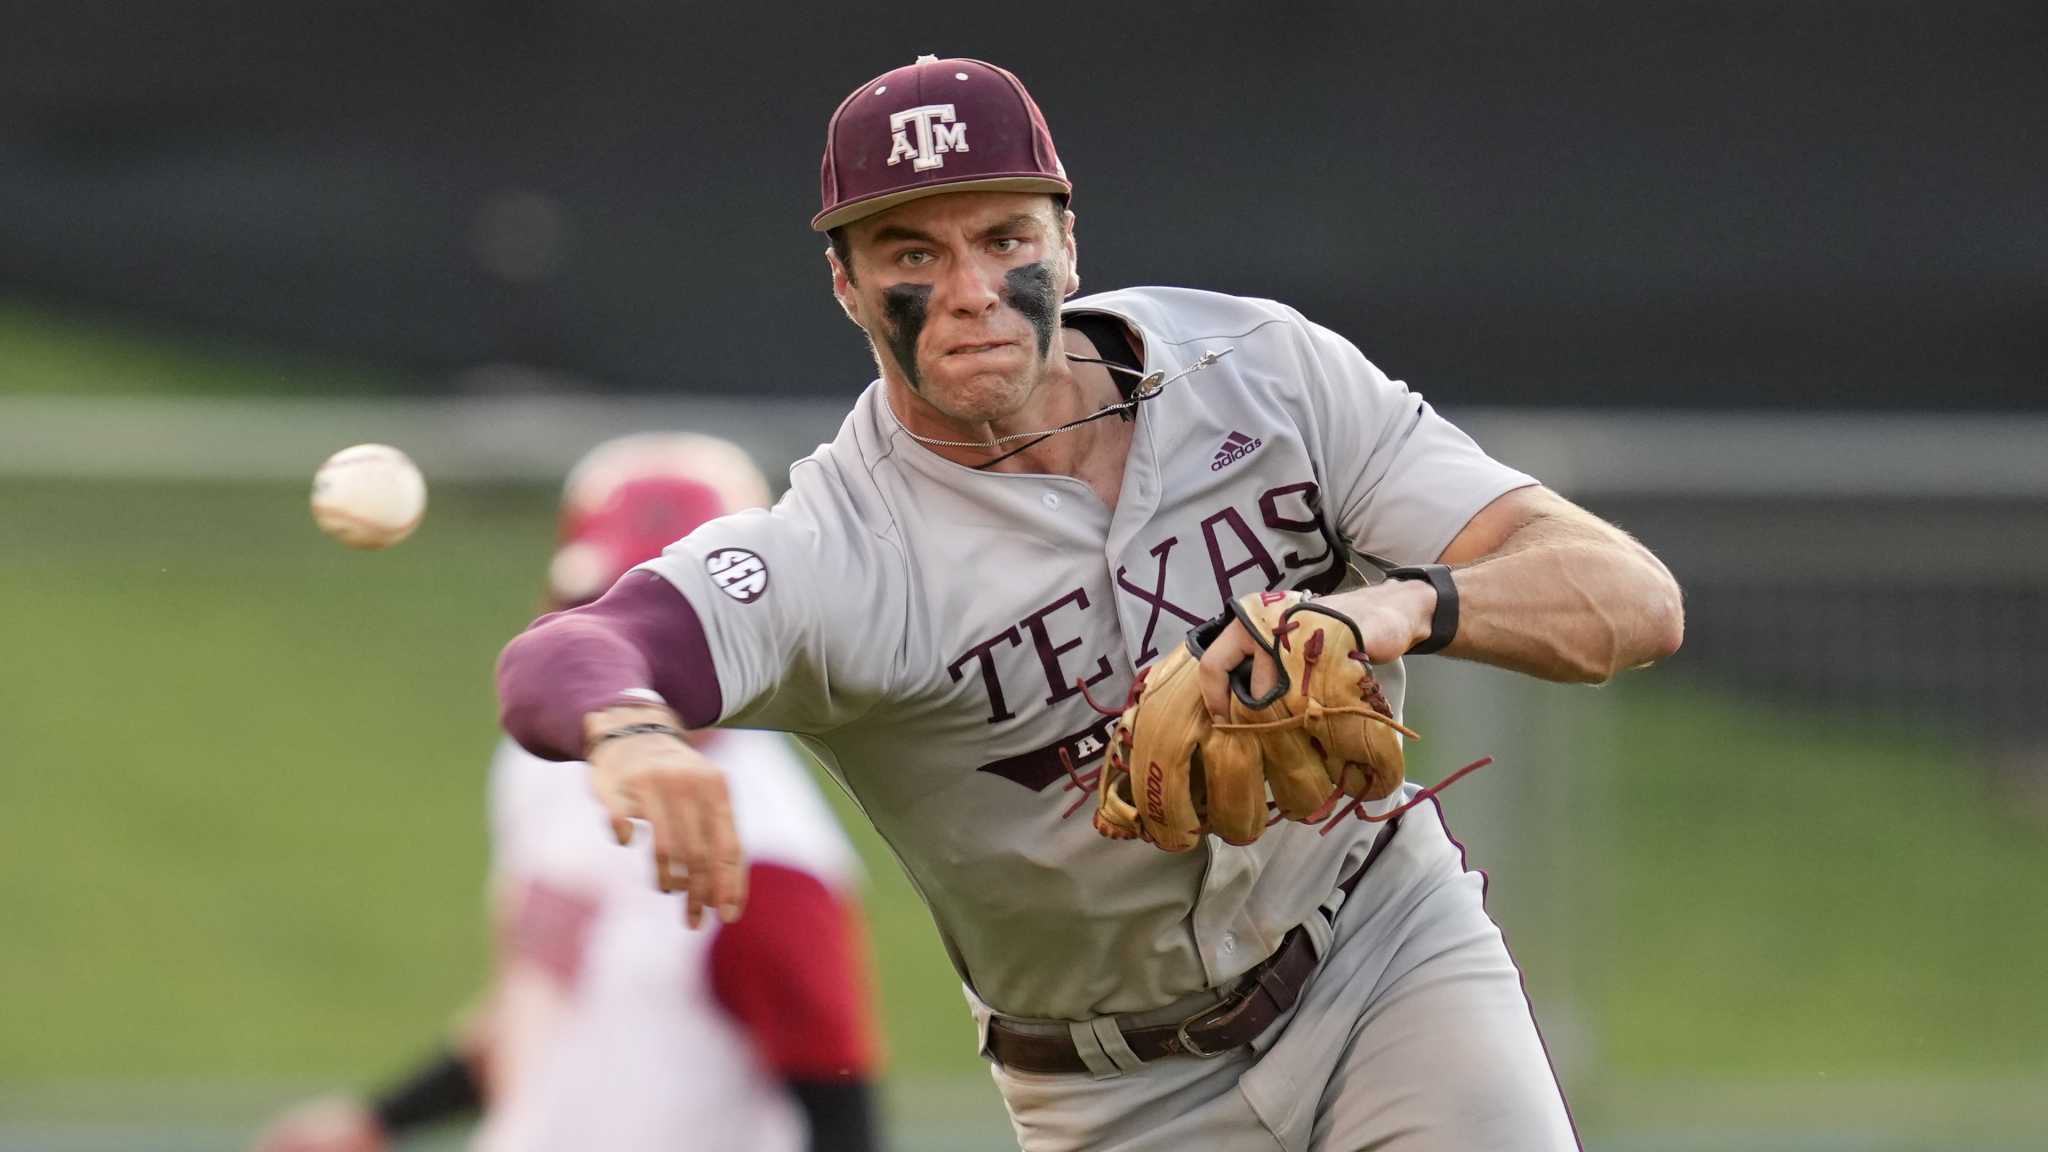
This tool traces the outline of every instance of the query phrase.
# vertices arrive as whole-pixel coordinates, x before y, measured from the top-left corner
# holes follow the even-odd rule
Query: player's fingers
[[[693,780],[687,777],[669,777],[662,795],[666,827],[669,835],[667,851],[672,890],[686,893],[685,921],[692,929],[700,926],[710,890],[711,871],[701,824],[701,798]]]
[[[1250,654],[1252,662],[1251,681],[1251,692],[1254,697],[1262,700],[1269,696],[1279,683],[1279,664],[1270,654],[1254,646]]]
[[[674,842],[667,828],[670,821],[664,797],[651,789],[644,807],[645,817],[650,827],[656,886],[662,893],[679,891],[678,881],[683,870],[673,855],[672,846]]]
[[[625,787],[619,765],[609,760],[601,764],[591,764],[589,781],[594,795],[607,812],[609,827],[620,846],[630,844],[633,836],[632,819],[642,816],[642,810],[632,789]]]
[[[729,898],[720,907],[721,920],[726,923],[736,922],[743,914],[749,898],[748,878],[750,872],[743,854],[730,865]]]
[[[701,924],[704,913],[708,910],[717,916],[721,911],[721,861],[714,845],[714,828],[716,821],[711,811],[716,802],[714,792],[722,792],[723,780],[714,775],[708,781],[701,778],[692,782],[692,796],[687,819],[692,825],[688,871],[688,923],[693,929]]]
[[[702,809],[705,840],[710,861],[710,904],[722,921],[729,923],[737,919],[743,910],[746,896],[746,868],[732,813],[729,795],[722,777],[716,777],[706,789],[707,794]]]
[[[1222,720],[1229,716],[1229,678],[1231,673],[1255,648],[1246,635],[1241,623],[1233,621],[1203,653],[1198,666],[1198,678],[1204,703],[1212,718]]]

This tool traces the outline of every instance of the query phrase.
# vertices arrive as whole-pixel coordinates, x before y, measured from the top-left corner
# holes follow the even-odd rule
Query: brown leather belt
[[[1169,1056],[1215,1057],[1250,1044],[1296,1003],[1301,991],[1319,964],[1309,932],[1299,926],[1290,931],[1274,954],[1241,976],[1222,1001],[1175,1024],[1119,1028],[1123,1040],[1138,1059],[1146,1062]],[[989,1021],[988,1054],[1005,1067],[1032,1073],[1087,1073],[1091,1071],[1067,1031],[1043,1032],[1025,1030],[998,1015]],[[1381,830],[1360,866],[1337,887],[1348,896],[1386,845],[1398,824],[1396,819]]]

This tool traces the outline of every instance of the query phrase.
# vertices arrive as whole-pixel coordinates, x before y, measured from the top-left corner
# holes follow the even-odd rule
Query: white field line
[[[733,438],[774,471],[836,434],[849,400],[754,400],[729,398],[477,397],[420,399],[127,398],[0,395],[0,476],[156,479],[306,479],[328,453],[355,442],[389,441],[410,453],[433,480],[555,482],[589,446],[614,434],[657,429],[692,429]],[[1858,497],[2035,499],[2048,497],[2048,414],[1985,415],[1531,410],[1473,408],[1450,414],[1497,457],[1570,494],[1699,497]]]
[[[603,439],[630,431],[688,429],[720,435],[741,443],[768,467],[784,465],[836,434],[840,415],[822,404],[713,399],[667,400],[584,398],[436,399],[100,398],[0,396],[0,475],[75,478],[270,480],[306,480],[334,450],[360,442],[387,442],[407,451],[432,481],[559,481],[586,450]]]

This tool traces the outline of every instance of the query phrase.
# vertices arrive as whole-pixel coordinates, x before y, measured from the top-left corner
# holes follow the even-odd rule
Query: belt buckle
[[[1184,1020],[1178,1025],[1175,1035],[1183,1053],[1201,1059],[1208,1059],[1225,1055],[1230,1049],[1222,1049],[1211,1051],[1203,1049],[1193,1041],[1189,1033],[1189,1026],[1207,1013],[1197,1013]]]
[[[1206,1018],[1209,1022],[1226,1023],[1234,1019],[1250,1001],[1250,991],[1242,985],[1216,1004],[1190,1015],[1177,1026],[1175,1035],[1184,1053],[1200,1059],[1207,1059],[1226,1055],[1235,1046],[1206,1051],[1195,1043],[1189,1033],[1190,1027]]]
[[[1216,1023],[1227,1023],[1235,1019],[1248,1005],[1261,986],[1260,976],[1273,965],[1274,961],[1281,953],[1276,951],[1275,955],[1241,976],[1236,987],[1218,1003],[1191,1015],[1180,1022],[1175,1031],[1175,1037],[1184,1053],[1204,1060],[1225,1055],[1236,1046],[1206,1051],[1195,1043],[1189,1033],[1189,1028],[1205,1018]]]

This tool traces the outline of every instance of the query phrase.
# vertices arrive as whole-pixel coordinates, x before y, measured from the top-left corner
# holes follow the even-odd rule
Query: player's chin
[[[1029,395],[1032,367],[1027,358],[1020,357],[1012,364],[997,364],[978,359],[974,362],[942,358],[923,373],[926,394],[956,418],[975,420],[999,420],[1013,413]]]

